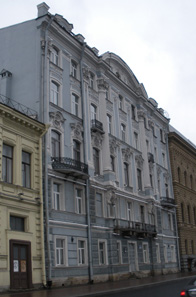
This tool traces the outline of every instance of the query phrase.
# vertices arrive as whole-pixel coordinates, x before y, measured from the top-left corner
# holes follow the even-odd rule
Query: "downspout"
[[[177,245],[177,249],[178,265],[180,272],[181,270],[181,266],[180,261],[181,261],[180,257],[179,248],[179,242],[178,229],[177,222],[176,211],[176,207],[174,207],[175,224],[176,240]],[[173,178],[171,170],[170,160],[169,155],[169,151],[168,136],[166,139],[167,153],[168,151],[167,156],[169,167],[169,172],[172,179],[171,186],[172,197],[175,199],[173,189]],[[167,133],[168,135],[169,133],[169,129]]]
[[[42,174],[40,174],[39,182],[40,188],[39,193],[40,191],[40,223],[41,241],[41,249],[42,267],[42,283],[44,286],[45,288],[46,284],[46,279],[45,262],[45,253],[44,236],[44,223],[43,200],[43,187],[42,183],[43,179],[42,178]],[[40,135],[39,142],[39,150],[40,164],[42,164],[42,138],[47,132],[49,127],[46,127],[46,130]],[[41,170],[40,172],[42,172]]]
[[[46,239],[46,244],[47,252],[48,268],[47,285],[51,286],[51,253],[50,249],[49,230],[49,219],[48,198],[48,158],[47,153],[48,141],[48,137],[46,133],[44,140],[44,163],[45,167],[44,170],[44,183],[45,181],[44,187],[45,207],[45,211]],[[48,123],[48,111],[49,113],[48,107],[48,103],[47,82],[48,84],[47,75],[47,63],[48,43],[48,31],[53,21],[55,16],[53,14],[45,30],[44,43],[45,41],[45,52],[44,63],[43,76],[44,74],[43,83],[43,121],[45,124]]]
[[[89,271],[89,282],[92,283],[93,283],[93,276],[92,257],[92,249],[91,251],[92,243],[91,230],[90,211],[90,206],[89,189],[90,185],[89,180],[89,176],[88,179],[86,181],[86,208],[87,214],[88,242],[88,251]],[[83,65],[84,49],[85,50],[86,43],[83,43],[80,61],[80,69],[81,89],[81,97],[82,117],[83,121],[84,137],[84,163],[87,164],[88,162],[87,155],[87,151],[86,144],[88,143],[87,132],[85,125],[84,118],[85,120],[85,107],[84,105],[85,101],[84,90],[83,73],[82,69]]]

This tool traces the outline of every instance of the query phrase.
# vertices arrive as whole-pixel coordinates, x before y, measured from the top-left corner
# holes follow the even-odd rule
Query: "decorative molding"
[[[140,155],[136,155],[135,158],[137,165],[138,168],[143,169],[143,166],[144,160],[141,154]]]
[[[125,148],[127,149],[122,149],[122,154],[124,161],[129,161],[130,158],[133,153],[133,151],[129,148]]]
[[[82,136],[83,132],[83,128],[82,126],[79,122],[77,123],[71,123],[70,126],[72,130],[72,138],[78,139],[80,142],[83,140],[83,134]]]
[[[49,113],[50,121],[52,122],[52,126],[58,129],[61,129],[63,122],[64,124],[65,119],[62,114],[62,113],[58,111],[56,112],[51,112]]]
[[[102,148],[103,135],[98,132],[94,132],[91,134],[92,142],[92,146],[97,148],[100,149]]]

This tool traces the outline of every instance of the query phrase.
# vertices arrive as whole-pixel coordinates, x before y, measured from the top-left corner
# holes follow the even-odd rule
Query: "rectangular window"
[[[11,183],[13,182],[13,147],[5,144],[3,144],[3,156],[2,173],[2,178],[4,182]]]
[[[131,109],[132,119],[135,120],[136,120],[136,115],[135,106],[133,105],[131,105]]]
[[[132,219],[132,206],[131,202],[127,202],[127,218],[130,222]]]
[[[164,258],[166,264],[168,261],[167,249],[167,245],[165,243],[163,249],[164,247]]]
[[[98,193],[96,193],[96,216],[101,217],[103,216],[103,205],[102,198],[102,194]]]
[[[171,254],[171,262],[176,262],[176,255],[175,246],[173,245],[170,246]]]
[[[57,238],[56,239],[56,265],[58,266],[65,265],[65,239]]]
[[[96,120],[97,118],[97,107],[93,104],[92,103],[90,107],[91,111],[91,120]]]
[[[160,247],[158,243],[156,243],[156,262],[159,263],[161,262],[160,257]]]
[[[173,221],[172,214],[170,213],[168,213],[168,224],[169,230],[173,230]]]
[[[129,165],[126,163],[124,163],[124,185],[125,187],[129,186]]]
[[[98,244],[99,262],[99,265],[106,265],[107,263],[107,257],[106,242],[104,241],[99,241]]]
[[[163,167],[166,167],[166,164],[165,153],[162,153],[162,163]]]
[[[78,141],[74,140],[73,143],[73,159],[77,161],[80,161],[80,154],[81,156],[80,149],[80,143]]]
[[[51,57],[50,55],[51,59],[50,57],[52,63],[55,63],[53,64],[58,65],[59,61],[59,53],[57,49],[53,47],[51,49]]]
[[[75,94],[72,93],[72,112],[75,116],[79,116],[79,97]]]
[[[112,127],[111,124],[112,124],[111,121],[111,116],[107,114],[107,124],[108,128],[108,132],[110,135],[112,131]]]
[[[100,170],[99,161],[100,163],[99,156],[99,151],[97,149],[93,148],[93,154],[94,168],[94,175],[98,175],[100,174]]]
[[[121,140],[125,142],[126,140],[126,128],[124,124],[121,124]]]
[[[86,254],[87,256],[86,249],[86,241],[84,240],[78,240],[78,265],[86,265],[87,263],[86,256],[87,258]]]
[[[108,217],[114,218],[116,215],[116,205],[113,203],[108,203]]]
[[[58,105],[59,103],[59,86],[56,82],[52,81],[51,84],[51,97],[50,101],[55,104]]]
[[[10,219],[10,226],[11,230],[24,232],[25,230],[25,219],[21,217],[13,216],[11,214]]]
[[[71,75],[75,78],[77,78],[77,63],[75,61],[71,61]]]
[[[82,214],[83,212],[83,201],[82,197],[83,199],[82,195],[83,195],[82,189],[77,188],[76,191],[76,213],[78,214]]]
[[[24,151],[22,151],[22,183],[23,187],[30,188],[31,186],[31,154]]]
[[[134,133],[134,144],[136,149],[138,149],[139,148],[138,143],[138,135],[135,131]]]
[[[138,189],[140,191],[142,191],[142,174],[140,169],[138,167],[137,171],[137,175]]]
[[[56,210],[60,210],[61,206],[60,208],[60,185],[56,183],[54,183],[53,186],[53,193],[54,209]]]
[[[120,94],[119,97],[119,109],[123,110],[123,98]]]
[[[116,249],[117,253],[117,263],[120,263],[118,264],[122,263],[122,252],[121,241],[117,241],[117,245]]]
[[[143,262],[145,263],[149,263],[149,255],[148,244],[143,243]]]
[[[92,73],[90,73],[90,86],[93,90],[94,86],[94,74]]]
[[[59,158],[60,156],[60,134],[55,131],[52,131],[51,134],[51,139],[52,153],[52,157],[54,157]]]
[[[112,156],[110,156],[111,168],[114,173],[115,171],[115,158]]]

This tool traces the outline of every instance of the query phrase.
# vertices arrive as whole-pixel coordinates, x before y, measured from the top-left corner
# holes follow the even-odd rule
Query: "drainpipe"
[[[177,221],[176,212],[176,208],[174,207],[175,224],[176,240],[177,245],[177,249],[178,265],[180,272],[181,270],[180,258],[179,247],[179,241],[178,230]],[[167,156],[169,168],[169,172],[172,179],[171,185],[171,189],[172,197],[175,198],[174,196],[173,187],[173,179],[171,170],[169,154],[168,135],[166,139],[167,153],[168,151]],[[169,133],[169,129],[167,132],[167,136]]]
[[[93,276],[92,257],[92,252],[91,248],[92,244],[91,230],[90,213],[90,207],[89,188],[90,186],[89,177],[86,181],[86,209],[87,213],[88,237],[88,250],[89,270],[89,282],[92,283],[93,283]],[[84,162],[86,165],[88,161],[87,156],[87,149],[86,144],[88,143],[87,130],[85,126],[85,120],[84,122],[85,116],[85,108],[84,104],[85,102],[84,89],[83,74],[82,70],[84,53],[86,43],[83,43],[80,61],[80,69],[81,89],[81,96],[82,116],[83,120],[84,136]]]
[[[49,136],[45,135],[44,142],[44,166],[45,164],[44,173],[44,180],[45,184],[44,186],[45,206],[45,215],[46,237],[46,245],[47,251],[48,257],[47,255],[48,265],[48,271],[47,284],[51,286],[51,254],[50,249],[49,228],[49,219],[48,198],[48,157],[47,153],[48,141],[48,137]],[[49,114],[48,105],[48,94],[47,90],[49,89],[48,86],[47,73],[48,75],[47,68],[47,64],[48,40],[48,31],[53,21],[55,16],[53,15],[50,20],[45,30],[44,43],[45,41],[45,55],[44,59],[43,80],[43,122],[46,124],[48,121],[48,112]]]
[[[46,284],[46,279],[45,262],[45,255],[44,238],[44,219],[43,214],[44,216],[43,209],[43,196],[42,179],[42,175],[40,175],[40,182],[39,180],[40,188],[40,223],[41,241],[41,249],[42,267],[42,282],[45,288]],[[47,132],[49,127],[46,127],[46,130],[40,135],[39,144],[39,148],[40,164],[42,164],[42,138]]]

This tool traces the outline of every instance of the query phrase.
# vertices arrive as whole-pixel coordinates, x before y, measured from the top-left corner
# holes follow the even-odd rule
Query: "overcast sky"
[[[170,119],[170,123],[187,138],[196,144],[196,133],[195,129],[196,115],[196,106],[195,102],[196,90],[196,0],[101,0],[97,1],[89,0],[47,0],[45,1],[50,7],[49,12],[53,14],[57,13],[63,15],[68,21],[74,25],[73,32],[76,34],[81,33],[89,46],[98,48],[100,55],[107,51],[113,52],[121,57],[133,71],[140,83],[143,83],[148,94],[148,96],[154,98],[158,102],[159,106],[168,112]],[[0,0],[0,28],[12,25],[17,23],[36,18],[37,16],[37,5],[44,1],[27,0]]]

